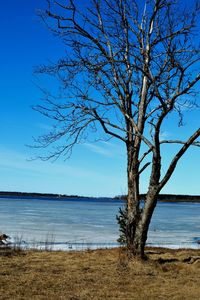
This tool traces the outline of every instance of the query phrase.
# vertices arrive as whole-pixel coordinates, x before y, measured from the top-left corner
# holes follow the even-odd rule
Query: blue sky
[[[7,191],[42,192],[86,195],[91,196],[112,196],[126,193],[126,158],[123,146],[115,141],[101,142],[93,144],[89,142],[79,145],[74,149],[72,157],[66,161],[61,159],[55,162],[29,161],[35,152],[25,146],[32,143],[32,136],[37,136],[48,131],[49,125],[47,120],[31,109],[31,105],[37,104],[42,96],[37,86],[39,80],[33,76],[33,67],[57,58],[64,52],[61,43],[47,31],[35,14],[37,8],[41,8],[45,1],[40,0],[10,0],[1,2],[0,18],[1,22],[0,30],[1,44],[0,63],[1,67],[0,78],[0,105],[1,119],[0,142],[0,190]],[[167,193],[194,194],[200,194],[200,182],[199,178],[200,154],[199,149],[194,148],[189,150],[178,166],[172,178],[163,191]],[[189,136],[199,125],[199,110],[193,112],[187,119],[188,129],[184,128],[179,129],[173,124],[167,127],[163,135],[173,138],[176,132],[180,136]],[[146,178],[145,173],[142,178],[142,193],[146,190]],[[167,156],[171,151],[167,148],[166,162],[168,160]],[[165,171],[165,164],[162,169]]]

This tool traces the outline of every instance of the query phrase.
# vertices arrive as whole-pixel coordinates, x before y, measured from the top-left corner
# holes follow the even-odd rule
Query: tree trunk
[[[127,152],[128,156],[127,174],[128,186],[128,193],[127,202],[128,212],[127,221],[126,234],[127,246],[130,251],[133,252],[133,247],[134,247],[133,243],[135,235],[135,233],[139,219],[140,215],[139,202],[140,201],[139,196],[139,189],[138,170],[138,166],[135,162],[137,161],[136,156],[135,158],[136,154],[134,151],[132,147],[129,147]]]
[[[143,259],[145,258],[145,251],[144,253],[149,227],[154,210],[157,202],[157,198],[155,197],[156,198],[147,199],[148,203],[146,202],[144,209],[141,211],[140,215],[140,219],[137,225],[133,242],[133,254]]]
[[[148,195],[147,194],[145,202],[144,207],[145,208],[141,209],[138,204],[138,209],[135,211],[134,209],[132,215],[129,211],[129,207],[128,210],[127,235],[127,245],[129,250],[131,254],[140,258],[141,259],[145,259],[145,252],[144,252],[150,223],[157,201],[157,193],[155,192],[150,195]]]

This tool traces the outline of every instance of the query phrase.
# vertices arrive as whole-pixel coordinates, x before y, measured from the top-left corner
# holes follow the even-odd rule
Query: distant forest
[[[1,191],[0,193],[0,197],[4,197],[9,198],[9,197],[36,198],[43,198],[60,199],[75,198],[73,199],[79,198],[83,199],[94,198],[98,198],[96,197],[88,197],[76,195],[55,194],[47,193],[35,193],[19,192],[15,192]],[[193,202],[200,203],[200,195],[188,195],[168,194],[160,194],[159,197],[159,201],[164,202]],[[121,195],[113,197],[113,199],[126,200],[126,195]],[[142,200],[143,199],[145,198],[145,194],[141,194],[140,196]],[[112,197],[100,197],[103,198],[108,198],[110,199]]]
[[[163,202],[193,202],[200,203],[200,195],[189,195],[171,194],[160,194],[158,197],[158,201]],[[125,195],[121,195],[123,196],[117,196],[114,198],[122,199],[126,200],[127,196]],[[141,194],[140,197],[142,199],[144,199],[146,195],[145,194]]]

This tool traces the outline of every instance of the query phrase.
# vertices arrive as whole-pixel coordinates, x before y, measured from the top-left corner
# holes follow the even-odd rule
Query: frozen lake
[[[70,249],[79,249],[117,246],[118,230],[118,225],[116,221],[116,217],[119,207],[123,205],[122,201],[107,199],[69,199],[65,200],[39,199],[0,198],[0,231],[12,237],[11,241],[20,242],[24,247],[28,247],[32,246],[41,248],[45,248],[61,249],[65,250]],[[151,223],[147,244],[165,246],[172,248],[187,247],[200,248],[196,241],[200,236],[200,204],[190,203],[159,203],[154,213],[153,219]]]

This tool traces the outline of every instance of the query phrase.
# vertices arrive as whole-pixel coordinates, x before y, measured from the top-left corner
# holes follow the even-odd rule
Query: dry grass
[[[79,252],[20,252],[7,255],[0,255],[0,299],[33,299],[37,300],[42,299],[67,299],[74,300],[83,299],[87,300],[92,299],[143,299],[147,300],[154,299],[200,299],[200,251],[186,250],[180,250],[154,249],[150,248],[146,250],[149,258],[146,262],[141,262],[137,260],[128,258],[125,251],[121,249],[102,250]]]

